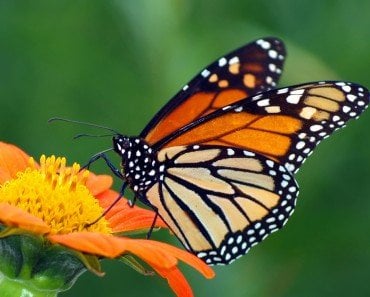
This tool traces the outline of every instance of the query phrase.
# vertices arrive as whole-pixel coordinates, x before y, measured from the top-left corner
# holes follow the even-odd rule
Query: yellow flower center
[[[18,173],[16,178],[7,182],[0,187],[0,202],[5,202],[18,207],[41,219],[51,227],[51,234],[63,234],[82,231],[98,232],[108,234],[112,233],[108,222],[104,217],[94,224],[89,227],[87,224],[94,221],[101,216],[103,210],[100,206],[97,199],[91,194],[85,185],[89,172],[87,171],[80,172],[80,164],[74,163],[72,167],[66,167],[66,159],[54,156],[46,158],[44,155],[40,158],[40,168],[38,168],[33,159],[30,160],[30,167],[24,171]]]

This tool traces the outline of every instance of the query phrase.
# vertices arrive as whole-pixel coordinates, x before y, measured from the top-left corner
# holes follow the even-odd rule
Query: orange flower
[[[191,288],[177,266],[178,259],[192,266],[208,278],[212,278],[215,274],[206,264],[192,254],[164,243],[145,239],[136,239],[120,236],[123,232],[128,232],[151,228],[155,213],[149,210],[129,206],[126,199],[122,198],[107,214],[94,224],[87,224],[95,221],[114,200],[118,197],[118,193],[110,189],[112,182],[111,176],[101,175],[94,175],[86,170],[81,172],[79,165],[75,163],[72,167],[67,167],[65,158],[46,157],[42,156],[38,164],[24,152],[15,146],[0,142],[0,221],[2,225],[9,229],[31,233],[43,237],[52,244],[61,245],[81,254],[96,256],[100,258],[116,258],[123,255],[132,254],[140,258],[150,265],[161,277],[166,278],[169,284],[178,296],[192,296]],[[157,219],[155,227],[167,227],[161,219]]]

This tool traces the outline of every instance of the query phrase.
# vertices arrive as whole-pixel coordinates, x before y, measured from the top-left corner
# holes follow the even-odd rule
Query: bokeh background
[[[196,0],[128,1],[4,1],[0,2],[0,140],[18,144],[31,155],[50,154],[65,155],[71,160],[83,163],[93,154],[112,145],[109,138],[71,139],[76,133],[98,133],[102,131],[65,123],[46,124],[49,117],[58,116],[106,125],[130,135],[136,135],[161,106],[182,86],[204,66],[226,52],[257,38],[265,36],[278,36],[286,42],[288,57],[280,86],[325,79],[339,79],[357,82],[370,88],[370,1],[301,0],[273,1]],[[183,268],[198,296],[370,296],[370,112],[366,112],[362,117],[324,142],[304,165],[297,176],[301,189],[296,211],[285,228],[256,247],[246,256],[227,267],[216,268],[217,277],[209,282],[190,269]],[[173,296],[163,278],[141,276],[122,264],[107,261],[102,264],[107,276],[100,278],[86,272],[71,290],[60,296]],[[99,172],[109,172],[102,163],[93,168]],[[167,235],[162,233],[162,238],[177,243]]]

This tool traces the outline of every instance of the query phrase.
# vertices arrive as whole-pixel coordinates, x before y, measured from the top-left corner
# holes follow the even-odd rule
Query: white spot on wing
[[[201,73],[201,75],[205,78],[209,76],[210,75],[210,71],[206,69],[204,69]]]
[[[346,92],[350,92],[351,91],[351,87],[348,85],[344,85],[343,87],[342,85],[342,90]]]
[[[251,157],[255,156],[255,153],[244,150],[243,153],[245,156],[253,156]]]
[[[271,49],[271,50],[268,51],[268,54],[270,58],[275,59],[279,56],[278,55],[277,51]]]
[[[257,105],[261,107],[265,106],[269,106],[270,104],[270,99],[264,99],[259,101],[258,100]]]
[[[305,142],[303,141],[299,141],[296,145],[296,147],[299,151],[301,149],[305,146]]]
[[[283,94],[288,92],[289,90],[289,88],[282,88],[284,89],[279,89],[277,92],[277,94]]]
[[[302,95],[304,93],[304,89],[299,89],[295,90],[292,90],[290,93],[290,94],[295,95]]]
[[[266,83],[271,84],[273,83],[273,81],[272,77],[268,76],[266,78]]]
[[[260,95],[253,96],[252,99],[254,101],[262,98],[263,94],[258,94]]]
[[[239,58],[236,56],[232,58],[229,60],[229,65],[235,64],[240,62]]]
[[[270,42],[266,41],[262,39],[260,39],[255,42],[260,45],[263,49],[269,49],[271,46]]]
[[[319,130],[323,129],[323,126],[319,125],[312,125],[310,128],[311,131],[314,132],[321,131]]]
[[[287,102],[293,104],[297,104],[299,101],[301,97],[301,95],[296,95],[292,94],[294,95],[289,95],[286,99]]]
[[[230,157],[231,156],[235,154],[235,151],[233,149],[229,148],[227,149],[227,153]]]
[[[336,122],[340,120],[340,117],[338,115],[334,115],[332,119],[333,119],[334,122]]]
[[[270,63],[268,66],[270,71],[273,72],[275,72],[277,67],[276,66],[275,64]]]
[[[352,109],[348,106],[343,106],[342,110],[343,110],[344,113],[347,113]]]
[[[348,94],[347,97],[347,98],[350,102],[354,102],[357,98],[358,97],[352,94]]]
[[[271,113],[280,113],[281,111],[280,106],[268,106],[266,107],[265,108],[266,112]]]
[[[225,57],[223,57],[219,59],[218,63],[220,67],[222,67],[227,64],[227,61]]]

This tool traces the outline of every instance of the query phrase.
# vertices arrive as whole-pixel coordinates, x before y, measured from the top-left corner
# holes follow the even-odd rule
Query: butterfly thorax
[[[144,192],[148,189],[158,180],[159,164],[156,155],[153,150],[143,139],[136,137],[129,137],[121,135],[113,136],[113,146],[115,151],[119,154],[122,159],[122,173],[131,188],[136,192]]]

